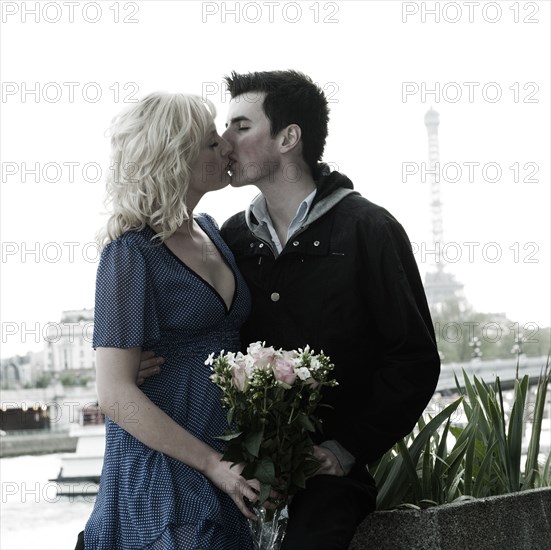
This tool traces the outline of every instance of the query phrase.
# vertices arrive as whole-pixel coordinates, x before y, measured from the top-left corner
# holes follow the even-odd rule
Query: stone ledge
[[[547,550],[551,549],[551,488],[544,488],[505,495],[443,505],[425,510],[405,510],[383,511],[373,513],[360,525],[348,550],[376,549],[381,550],[463,550],[467,549],[488,550]]]
[[[27,455],[46,454],[64,452],[75,452],[78,440],[78,437],[73,437],[66,434],[58,434],[47,433],[43,434],[21,435],[9,435],[0,437],[0,458],[13,457],[23,455]]]

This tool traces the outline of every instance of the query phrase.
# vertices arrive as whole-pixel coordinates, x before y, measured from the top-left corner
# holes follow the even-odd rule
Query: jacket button
[[[319,246],[320,242],[321,241],[314,241],[314,243],[313,243],[315,247]]]
[[[280,294],[276,292],[273,292],[270,297],[273,302],[275,302],[279,301],[280,297]]]
[[[255,247],[254,246],[254,242],[251,242],[250,245],[251,248]]]
[[[259,248],[263,248],[264,246],[263,242],[262,244],[261,242],[259,245]]]
[[[298,246],[299,245],[299,241],[295,241],[291,244],[294,246]]]

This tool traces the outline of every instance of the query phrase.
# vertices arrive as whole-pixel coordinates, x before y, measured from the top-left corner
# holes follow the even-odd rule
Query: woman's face
[[[233,150],[231,145],[218,134],[214,125],[211,126],[202,144],[199,156],[196,161],[192,165],[192,175],[189,190],[202,195],[210,191],[223,188],[229,184],[231,179],[228,173],[230,166],[230,161],[229,156]]]

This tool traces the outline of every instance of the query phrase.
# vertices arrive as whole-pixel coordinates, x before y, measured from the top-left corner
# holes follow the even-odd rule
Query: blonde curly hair
[[[162,242],[175,232],[189,217],[185,200],[191,175],[191,166],[198,157],[204,138],[213,124],[216,113],[214,104],[198,96],[176,93],[154,92],[113,118],[108,134],[111,138],[111,163],[107,178],[105,204],[112,210],[106,225],[98,234],[98,241],[101,247],[116,239],[128,230],[141,230],[147,225],[153,225],[161,229],[155,236]]]

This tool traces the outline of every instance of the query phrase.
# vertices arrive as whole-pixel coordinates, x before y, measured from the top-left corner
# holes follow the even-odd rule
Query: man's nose
[[[230,133],[229,128],[227,128],[221,136],[223,140],[228,141],[226,142],[231,142]]]
[[[233,146],[228,140],[223,137],[225,136],[220,136],[222,137],[221,142],[221,152],[223,156],[227,156],[228,155],[233,151]]]

